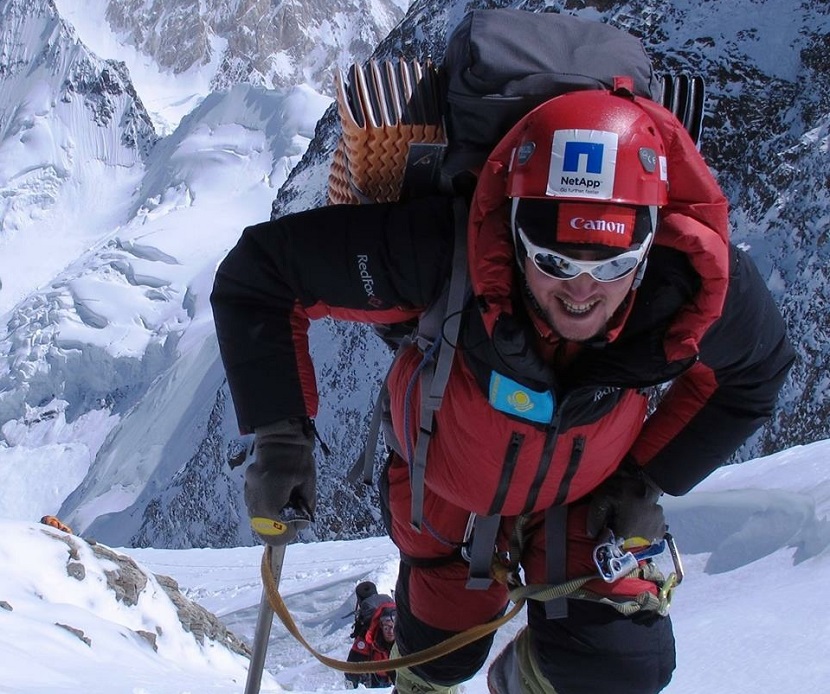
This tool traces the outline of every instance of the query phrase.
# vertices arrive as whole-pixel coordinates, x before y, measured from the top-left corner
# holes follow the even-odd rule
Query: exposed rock
[[[157,638],[157,634],[143,630],[138,630],[134,632],[140,637],[150,644],[154,651],[158,652]]]
[[[84,566],[81,562],[73,561],[69,561],[66,566],[67,574],[77,580],[83,580],[86,576],[86,571]]]
[[[216,58],[217,45],[224,43],[218,68],[211,85],[214,90],[225,89],[241,82],[272,88],[285,87],[306,81],[322,92],[331,93],[333,88],[333,70],[366,58],[377,44],[403,16],[402,3],[391,0],[304,0],[300,2],[270,2],[262,0],[242,0],[232,3],[220,0],[182,0],[172,3],[167,0],[110,0],[105,16],[112,28],[124,36],[129,43],[152,57],[164,68],[180,74],[195,66],[207,65]]]
[[[205,638],[221,643],[234,652],[250,657],[251,652],[247,645],[225,627],[217,617],[196,603],[188,599],[180,592],[177,582],[170,577],[162,575],[156,575],[156,579],[165,590],[177,609],[179,618],[185,630],[193,634],[199,644],[204,643]]]
[[[169,576],[154,575],[155,580],[174,605],[183,629],[192,634],[199,644],[204,644],[206,639],[223,645],[231,651],[249,657],[251,649],[226,628],[216,616],[201,606],[185,597],[180,590],[177,582]],[[131,557],[117,552],[92,540],[87,542],[96,558],[107,564],[113,564],[116,568],[104,571],[107,581],[107,587],[114,592],[117,600],[129,606],[137,605],[150,580],[148,576]],[[88,572],[79,558],[78,543],[85,542],[79,537],[43,529],[52,537],[67,545],[69,558],[66,566],[67,574],[81,581],[85,579]],[[157,637],[161,632],[159,627],[156,634],[148,631],[136,631],[137,636],[149,643],[154,650],[158,650]],[[90,645],[90,640],[79,630],[66,625],[60,625],[70,631]]]
[[[56,622],[55,625],[64,629],[73,634],[88,646],[92,645],[91,639],[85,635],[83,631],[77,628],[61,623]]]
[[[141,593],[147,585],[147,576],[129,556],[118,554],[105,546],[96,543],[93,547],[93,552],[98,558],[111,561],[119,567],[115,570],[105,571],[109,588],[114,591],[118,600],[129,606],[136,605]]]

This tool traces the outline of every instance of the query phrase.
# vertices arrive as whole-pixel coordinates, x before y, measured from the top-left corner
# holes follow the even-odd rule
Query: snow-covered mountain
[[[298,82],[321,86],[320,67],[363,59],[333,26],[386,25],[391,5],[351,3],[348,10],[326,3],[286,3],[208,2],[57,1],[79,30],[65,23],[52,0],[9,0],[0,6],[0,318],[0,473],[7,489],[30,484],[38,493],[0,496],[0,517],[31,518],[59,510],[72,524],[113,545],[224,546],[251,543],[240,496],[241,472],[226,463],[241,456],[248,442],[238,437],[217,353],[207,301],[214,267],[247,224],[324,202],[327,172],[339,128],[329,98]],[[744,458],[830,437],[826,366],[830,358],[828,327],[830,56],[830,7],[820,0],[713,3],[678,0],[480,2],[414,1],[404,20],[377,48],[380,57],[441,55],[448,30],[474,5],[546,8],[609,21],[640,35],[660,70],[702,72],[710,89],[703,150],[731,200],[734,237],[749,247],[782,307],[801,358],[787,384],[776,419],[740,453]],[[311,337],[323,404],[317,424],[333,455],[320,458],[320,511],[317,538],[353,537],[381,532],[373,490],[342,484],[344,472],[362,447],[371,401],[389,357],[379,340],[363,328],[319,322]],[[321,51],[295,52],[297,72],[281,72],[274,18],[292,8],[296,18],[316,9],[332,16],[303,23],[303,31]],[[255,70],[223,71],[224,59],[245,35],[260,42]],[[77,38],[83,27],[89,43],[130,65],[99,59]],[[107,18],[118,30],[90,30]],[[332,45],[340,51],[336,60],[320,56]],[[230,88],[198,94],[212,83]]]
[[[9,0],[0,4],[0,244],[0,276],[4,285],[0,306],[1,314],[35,288],[51,280],[67,262],[112,232],[113,228],[127,220],[130,192],[140,179],[142,165],[157,140],[154,129],[122,62],[102,59],[90,53],[49,1]],[[42,255],[40,242],[52,248],[54,253]],[[107,179],[105,188],[96,184]],[[40,243],[29,243],[36,236]]]
[[[9,199],[15,194],[64,203],[49,221],[61,244],[26,217],[18,228],[11,213],[1,215],[0,276],[7,280],[1,295],[4,330],[0,336],[0,475],[8,480],[29,479],[39,490],[36,508],[7,493],[2,502],[4,516],[27,518],[50,509],[71,508],[83,527],[100,515],[138,504],[136,523],[117,522],[123,533],[141,535],[142,514],[147,510],[148,524],[164,526],[170,504],[182,506],[176,515],[190,518],[185,534],[175,524],[146,538],[174,545],[186,534],[190,544],[252,542],[245,523],[238,523],[238,478],[223,487],[219,482],[228,452],[245,446],[223,429],[217,451],[204,435],[224,402],[208,300],[215,265],[245,225],[266,218],[273,198],[313,136],[315,123],[331,100],[303,84],[277,90],[242,84],[200,97],[198,106],[140,159],[121,156],[111,148],[87,146],[104,138],[118,143],[119,126],[129,134],[130,118],[122,117],[102,136],[96,111],[46,111],[31,117],[45,133],[70,133],[80,171],[63,171],[64,191],[39,178],[14,187],[20,176],[9,175]],[[5,43],[23,55],[0,72],[6,104],[24,114],[26,89],[42,91],[41,100],[57,102],[68,83],[60,72],[44,71],[54,82],[43,80],[25,56],[79,54],[102,73],[110,65],[89,53],[49,0],[3,6],[10,20],[1,24]],[[6,152],[24,151],[28,158],[7,156],[2,161],[30,172],[54,170],[50,149],[35,147],[25,130],[4,127],[2,144]],[[181,471],[189,460],[204,482],[205,496],[195,495],[189,476]],[[39,279],[20,266],[28,256],[19,249],[23,246],[45,277]],[[204,523],[204,534],[194,533],[194,495]],[[32,217],[46,213],[33,202],[19,207]],[[89,210],[95,203],[104,222],[97,225]],[[150,432],[145,412],[157,415]],[[34,74],[34,86],[17,76]],[[218,417],[231,431],[233,418]],[[187,83],[179,91],[190,99]],[[129,175],[129,186],[118,182]],[[50,483],[35,483],[39,475]]]
[[[180,74],[195,65],[214,62],[214,55],[221,56],[210,87],[220,90],[241,82],[272,88],[290,86],[304,82],[321,91],[331,90],[334,67],[350,65],[354,56],[366,56],[401,18],[406,7],[404,0],[315,0],[270,2],[209,0],[170,3],[165,0],[108,0],[105,19],[128,42],[154,58],[159,65]]]
[[[409,0],[318,0],[262,2],[247,0],[56,0],[62,14],[71,21],[105,23],[115,34],[118,44],[135,49],[165,72],[181,75],[208,68],[210,89],[217,92],[242,82],[269,88],[289,87],[305,82],[322,93],[332,93],[334,68],[347,66],[358,56],[366,57],[402,18]]]

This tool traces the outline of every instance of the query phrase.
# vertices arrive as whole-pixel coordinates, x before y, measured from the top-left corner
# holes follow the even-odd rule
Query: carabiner
[[[657,611],[661,616],[665,616],[668,614],[671,604],[674,589],[679,583],[679,581],[676,573],[671,573],[660,588],[658,593],[659,607]]]
[[[472,539],[477,513],[471,512],[468,518],[463,537],[460,550],[462,559],[469,564],[471,560],[471,555],[470,550],[472,542]]]

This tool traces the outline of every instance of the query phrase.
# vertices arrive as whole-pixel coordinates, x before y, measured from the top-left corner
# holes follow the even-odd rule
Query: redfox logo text
[[[374,289],[373,291],[374,280],[368,269],[368,255],[362,254],[357,254],[357,264],[359,275],[363,285],[364,290],[369,298],[374,297]]]
[[[574,129],[555,131],[553,135],[550,166],[546,193],[554,197],[558,196],[579,197],[591,199],[610,199],[613,194],[618,140],[617,133]]]

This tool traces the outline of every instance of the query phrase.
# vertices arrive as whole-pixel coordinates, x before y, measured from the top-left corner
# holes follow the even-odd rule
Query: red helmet
[[[519,130],[517,144],[513,152],[507,182],[507,196],[514,198],[547,198],[555,201],[610,202],[641,206],[661,206],[668,202],[668,187],[665,146],[652,119],[628,93],[589,90],[569,93],[549,100],[526,115],[517,126]]]

